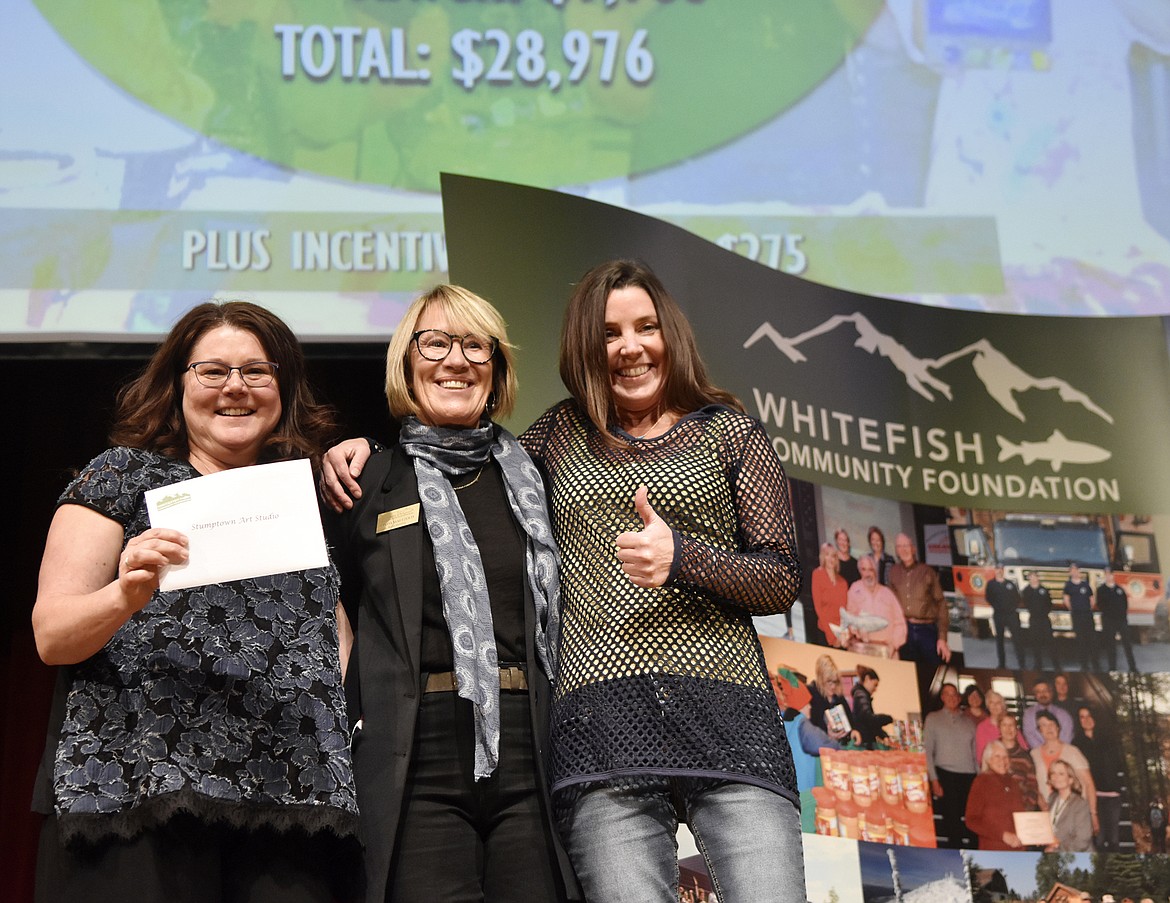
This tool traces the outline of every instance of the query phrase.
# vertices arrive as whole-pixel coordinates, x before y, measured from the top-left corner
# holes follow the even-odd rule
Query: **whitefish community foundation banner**
[[[1077,319],[956,311],[873,297],[802,280],[762,266],[646,215],[567,195],[462,176],[444,176],[443,199],[452,277],[490,298],[504,313],[521,350],[522,406],[516,422],[523,426],[564,391],[554,375],[561,315],[574,281],[594,264],[612,257],[639,257],[652,267],[683,306],[698,336],[703,356],[717,383],[734,392],[767,427],[790,476],[855,492],[926,504],[1023,511],[1125,513],[1170,511],[1170,360],[1161,318]]]

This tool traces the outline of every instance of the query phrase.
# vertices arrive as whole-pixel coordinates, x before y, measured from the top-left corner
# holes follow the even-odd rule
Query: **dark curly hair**
[[[182,380],[190,362],[190,352],[204,334],[223,325],[250,332],[257,338],[269,359],[279,365],[277,382],[282,408],[281,416],[261,455],[261,463],[309,457],[316,466],[326,446],[336,437],[336,416],[332,407],[318,401],[307,381],[306,364],[301,345],[285,322],[263,307],[245,301],[205,302],[189,310],[174,326],[139,375],[119,391],[111,443],[145,449],[173,458],[186,458],[189,453],[188,435],[182,412]]]

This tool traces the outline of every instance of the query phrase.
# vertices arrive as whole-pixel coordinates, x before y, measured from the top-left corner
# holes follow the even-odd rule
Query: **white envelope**
[[[185,534],[190,542],[188,563],[163,569],[159,588],[170,590],[326,566],[328,559],[310,462],[303,459],[231,469],[146,491],[145,498],[152,527],[175,529]]]

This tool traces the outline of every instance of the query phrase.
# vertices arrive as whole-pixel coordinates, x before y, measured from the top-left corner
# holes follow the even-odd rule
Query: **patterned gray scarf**
[[[421,503],[434,549],[443,610],[452,643],[458,695],[473,702],[475,714],[475,779],[487,778],[494,770],[499,760],[499,669],[488,591],[481,556],[449,478],[473,473],[494,458],[500,467],[511,510],[526,536],[526,570],[536,609],[535,646],[539,661],[551,681],[555,681],[559,628],[559,557],[552,535],[543,483],[537,468],[512,434],[485,418],[473,429],[453,429],[426,426],[413,417],[403,419],[399,440],[402,449],[413,460]]]

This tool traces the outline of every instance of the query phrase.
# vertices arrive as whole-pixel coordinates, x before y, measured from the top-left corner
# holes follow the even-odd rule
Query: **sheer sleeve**
[[[795,535],[787,479],[783,468],[762,425],[741,414],[742,429],[729,431],[722,453],[725,457],[738,528],[739,551],[724,551],[684,535],[677,535],[679,568],[675,579],[695,585],[755,614],[762,615],[782,613],[790,608],[800,589],[802,568],[796,553]]]

